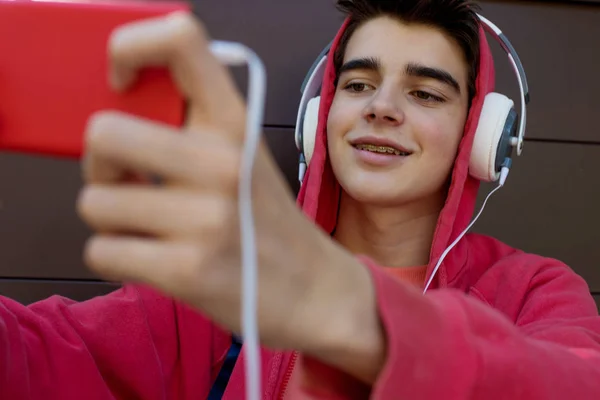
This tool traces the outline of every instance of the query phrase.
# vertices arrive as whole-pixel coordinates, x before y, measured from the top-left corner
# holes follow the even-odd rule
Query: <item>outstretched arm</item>
[[[376,378],[368,380],[364,386],[370,388],[372,398],[469,399],[536,399],[595,398],[600,392],[600,318],[584,281],[565,266],[555,265],[540,269],[531,283],[516,324],[484,301],[454,290],[437,290],[425,296],[373,266],[369,266],[374,283],[381,326],[371,325],[372,332],[381,331],[380,341],[373,343],[377,356],[338,362],[352,352],[341,353],[329,358],[316,354],[308,354],[303,363],[303,387],[296,389],[316,393],[323,393],[349,399],[365,398],[355,389],[361,370],[379,371]],[[351,349],[353,338],[345,340]],[[313,398],[329,398],[317,395]]]
[[[0,298],[0,399],[84,399],[104,400],[119,398],[163,399],[166,391],[174,393],[175,388],[196,393],[208,392],[211,383],[212,367],[220,356],[215,350],[226,352],[228,336],[215,328],[208,320],[191,312],[151,290],[141,287],[127,286],[110,294],[79,303],[61,297],[55,296],[27,307],[7,298]],[[192,332],[195,349],[190,356],[181,355],[191,341],[177,332],[184,327]],[[195,374],[193,379],[186,378],[183,366],[184,366]]]

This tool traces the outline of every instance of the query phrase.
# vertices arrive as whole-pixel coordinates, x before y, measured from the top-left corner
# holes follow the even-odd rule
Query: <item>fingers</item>
[[[78,201],[78,211],[81,217],[93,230],[101,232],[127,232],[173,239],[181,238],[194,240],[201,239],[206,243],[222,238],[224,234],[229,234],[226,230],[236,211],[235,204],[218,196],[199,195],[189,190],[175,190],[165,191],[157,187],[143,186],[109,186],[95,185],[84,189]]]
[[[84,252],[85,263],[91,269],[105,278],[117,281],[134,281],[143,282],[171,293],[177,293],[186,292],[185,288],[193,287],[201,272],[200,266],[205,256],[198,246],[180,242],[167,242],[151,239],[111,236],[96,236],[87,242]]]
[[[190,124],[194,125],[199,122],[220,127],[227,133],[242,139],[245,115],[243,101],[229,72],[211,52],[209,48],[210,41],[202,25],[194,16],[178,11],[168,16],[149,19],[124,25],[113,32],[109,42],[109,51],[111,60],[110,79],[116,89],[126,89],[135,79],[140,68],[163,66],[169,68],[172,76],[178,88],[190,102]]]
[[[89,183],[104,183],[117,181],[123,177],[126,170],[157,175],[172,184],[189,184],[209,190],[216,189],[222,192],[234,193],[237,189],[237,183],[239,164],[239,149],[223,135],[207,133],[196,136],[186,135],[168,126],[115,112],[98,113],[90,122],[86,134],[86,157],[83,167],[84,179]]]

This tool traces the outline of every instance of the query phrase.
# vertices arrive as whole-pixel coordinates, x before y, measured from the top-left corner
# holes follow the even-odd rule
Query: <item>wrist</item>
[[[277,283],[281,303],[270,305],[270,309],[281,318],[273,318],[283,322],[277,329],[268,330],[274,334],[266,340],[270,347],[299,351],[308,356],[344,372],[368,384],[374,383],[384,364],[386,352],[384,331],[379,317],[374,283],[368,269],[356,258],[336,243],[324,232],[316,227],[294,206],[279,217],[274,230],[269,230],[271,240],[262,241],[263,264],[279,270],[283,264],[290,273]],[[277,202],[280,207],[285,201]],[[274,213],[271,209],[271,219]]]
[[[368,384],[373,384],[384,365],[386,353],[386,340],[384,330],[378,313],[375,289],[370,273],[357,259],[330,241],[331,246],[326,246],[326,255],[321,257],[320,270],[317,293],[312,298],[320,302],[311,307],[317,311],[317,318],[313,319],[318,325],[314,325],[304,349],[304,353],[344,372]]]

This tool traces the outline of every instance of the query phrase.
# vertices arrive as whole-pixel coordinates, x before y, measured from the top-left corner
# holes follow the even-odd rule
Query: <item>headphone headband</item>
[[[500,45],[507,54],[512,68],[517,80],[519,87],[521,111],[519,117],[518,135],[516,136],[511,144],[517,148],[517,154],[520,155],[522,151],[526,126],[526,107],[530,100],[529,90],[526,76],[524,68],[516,51],[507,37],[503,34],[502,30],[486,18],[479,14],[477,15],[485,31],[489,33]],[[302,148],[302,128],[303,120],[308,103],[313,97],[317,96],[324,76],[325,64],[333,42],[332,40],[322,51],[311,67],[302,85],[301,90],[302,96],[299,107],[298,117],[296,123],[296,144],[298,148]]]

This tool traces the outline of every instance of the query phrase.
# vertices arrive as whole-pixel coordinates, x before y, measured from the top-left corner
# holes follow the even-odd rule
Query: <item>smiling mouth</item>
[[[368,144],[358,144],[353,146],[359,150],[372,152],[382,154],[394,155],[399,156],[409,156],[411,153],[398,150],[392,147],[388,146],[384,146]]]

